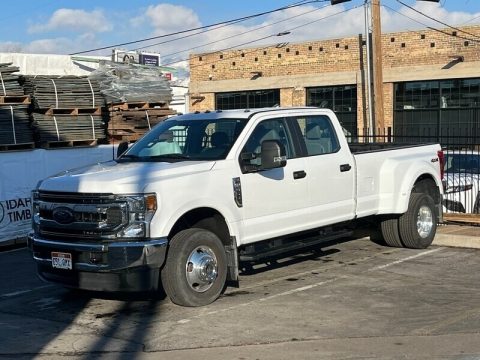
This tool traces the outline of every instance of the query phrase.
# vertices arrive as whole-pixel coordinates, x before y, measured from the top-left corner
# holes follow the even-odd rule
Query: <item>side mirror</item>
[[[117,158],[121,156],[128,148],[129,147],[128,142],[122,142],[118,145],[117,152]]]
[[[285,167],[287,162],[285,148],[282,143],[277,140],[264,140],[261,145],[261,169],[263,170],[276,168]]]

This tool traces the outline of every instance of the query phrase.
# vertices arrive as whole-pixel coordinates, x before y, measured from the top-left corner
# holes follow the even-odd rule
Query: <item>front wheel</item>
[[[399,232],[401,240],[406,248],[421,249],[428,247],[432,242],[435,236],[437,224],[435,204],[432,198],[428,195],[424,193],[412,193],[410,198],[407,212],[401,215],[399,219]]]
[[[225,287],[227,270],[227,263],[226,254],[222,242],[214,233],[203,229],[193,228],[178,232],[170,241],[166,263],[161,273],[163,288],[173,303],[184,306],[202,306],[210,304],[218,298]]]

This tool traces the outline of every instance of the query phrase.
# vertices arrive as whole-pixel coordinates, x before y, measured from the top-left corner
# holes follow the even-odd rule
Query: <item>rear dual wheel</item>
[[[430,196],[424,193],[412,193],[409,200],[408,210],[400,216],[392,216],[381,221],[380,226],[382,235],[387,245],[394,247],[405,247],[415,249],[422,249],[428,247],[433,241],[436,231],[436,214],[434,201]]]
[[[420,249],[427,248],[432,242],[436,233],[437,222],[436,217],[435,205],[433,200],[430,196],[423,193],[412,193],[410,198],[408,210],[399,219],[399,231],[401,240],[405,247],[409,248]]]

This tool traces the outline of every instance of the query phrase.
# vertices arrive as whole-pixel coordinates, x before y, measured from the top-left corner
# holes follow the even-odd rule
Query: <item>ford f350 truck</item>
[[[290,251],[351,234],[353,227],[362,219],[377,223],[384,242],[394,247],[424,248],[430,245],[442,216],[442,180],[443,154],[439,145],[348,144],[340,124],[331,110],[313,108],[270,108],[266,109],[200,112],[173,117],[158,125],[127,150],[126,143],[119,147],[119,155],[115,160],[65,172],[43,180],[33,192],[33,232],[28,239],[41,279],[69,287],[99,291],[149,291],[163,288],[173,303],[186,306],[203,306],[216,300],[228,284],[238,282],[239,262],[257,262]]]

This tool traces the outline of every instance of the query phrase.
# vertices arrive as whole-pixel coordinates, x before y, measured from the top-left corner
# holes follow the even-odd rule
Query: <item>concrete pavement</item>
[[[471,248],[476,249],[480,249],[480,226],[457,225],[451,224],[442,224],[437,227],[437,233],[432,245],[454,247]]]

